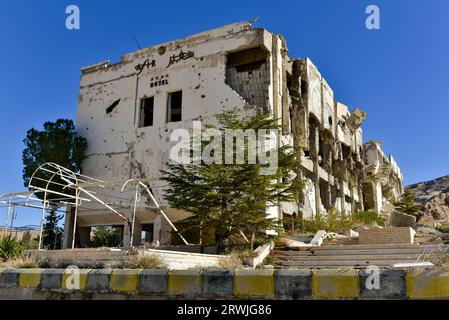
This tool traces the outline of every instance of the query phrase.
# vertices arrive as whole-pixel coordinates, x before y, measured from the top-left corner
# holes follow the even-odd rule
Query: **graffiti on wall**
[[[175,54],[170,57],[169,63],[167,66],[167,68],[173,64],[183,60],[186,60],[194,56],[194,52],[192,51],[185,52],[181,50],[179,54]]]
[[[148,59],[144,62],[135,66],[135,70],[136,70],[138,76],[144,69],[144,68],[148,68],[146,69],[152,68],[156,66],[156,61],[154,59],[150,61],[150,59]]]

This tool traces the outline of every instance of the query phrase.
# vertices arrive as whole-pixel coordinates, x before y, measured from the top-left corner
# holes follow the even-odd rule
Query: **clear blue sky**
[[[226,1],[124,1],[0,0],[0,106],[1,110],[0,123],[1,150],[0,165],[0,193],[23,191],[21,152],[26,131],[32,127],[40,128],[44,121],[65,118],[75,119],[81,67],[107,59],[117,61],[123,54],[137,50],[133,35],[138,39],[142,47],[146,47],[231,23],[261,16],[255,25],[285,35],[291,56],[310,57],[330,84],[338,100],[352,107],[358,106],[369,114],[363,126],[365,140],[376,139],[384,141],[384,151],[393,154],[404,172],[406,184],[430,179],[449,174],[449,7],[449,0],[384,0],[360,1],[356,0]],[[71,4],[79,5],[81,13],[81,29],[69,31],[65,27],[65,7]],[[381,30],[367,30],[365,26],[365,9],[370,3],[379,6],[381,14]],[[26,213],[20,208],[17,225],[39,223],[38,215]],[[0,218],[5,214],[1,208]]]

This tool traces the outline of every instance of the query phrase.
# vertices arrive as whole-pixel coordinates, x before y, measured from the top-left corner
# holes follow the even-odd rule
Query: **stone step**
[[[343,255],[383,255],[387,254],[392,255],[415,254],[419,254],[435,252],[441,252],[439,251],[434,251],[426,250],[428,251],[420,250],[400,250],[402,251],[390,249],[388,250],[380,250],[376,251],[370,250],[361,250],[357,251],[353,250],[346,250],[324,251],[300,252],[282,252],[274,251],[272,255],[287,256],[322,256]]]
[[[319,246],[315,246],[293,247],[292,248],[286,247],[277,247],[276,250],[280,250],[283,249],[289,251],[308,251],[312,249],[316,251],[321,251],[334,250],[343,248],[346,250],[374,249],[392,249],[390,248],[399,249],[406,249],[404,248],[412,249],[416,248],[417,249],[442,248],[449,248],[449,245],[433,244],[426,245],[408,244],[353,244],[349,245],[337,245]]]
[[[417,260],[420,255],[415,255],[406,254],[402,255],[344,255],[314,256],[275,256],[278,261],[334,261],[339,260],[343,261],[362,260]]]
[[[276,266],[289,267],[366,267],[372,265],[380,267],[390,266],[394,264],[399,262],[404,263],[410,263],[417,261],[412,259],[410,260],[373,260],[361,260],[343,261],[339,260],[329,261],[280,261],[276,262]]]

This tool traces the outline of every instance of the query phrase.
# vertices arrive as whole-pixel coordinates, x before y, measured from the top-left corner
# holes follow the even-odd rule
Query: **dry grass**
[[[163,260],[159,257],[156,255],[152,254],[146,255],[138,255],[126,261],[115,267],[119,268],[134,269],[158,269],[165,268],[167,267]]]
[[[440,271],[449,271],[449,252],[447,248],[443,247],[442,247],[437,250],[431,250],[433,251],[423,253],[418,259],[418,261],[423,262],[430,262],[434,264],[436,268]]]
[[[226,256],[221,257],[218,264],[218,267],[224,269],[239,269],[243,267],[243,260],[242,253],[237,251],[232,251],[231,253]]]
[[[2,267],[7,268],[24,268],[22,269],[39,268],[40,266],[40,262],[34,256],[26,255],[21,255],[23,256],[12,259],[2,264]]]

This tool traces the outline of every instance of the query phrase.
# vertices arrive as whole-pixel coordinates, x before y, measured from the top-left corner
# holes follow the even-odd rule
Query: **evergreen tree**
[[[24,249],[28,250],[33,249],[38,249],[38,242],[37,240],[32,238],[32,235],[30,230],[26,230],[28,231],[25,231],[21,239],[21,243],[24,248]]]
[[[82,162],[85,158],[85,152],[87,148],[87,140],[77,135],[73,120],[59,119],[54,122],[45,122],[42,131],[33,128],[27,131],[26,137],[24,140],[25,148],[22,153],[23,167],[23,176],[24,184],[27,188],[31,177],[37,168],[41,165],[48,162],[52,162],[62,166],[76,173],[80,171]],[[36,181],[33,182],[36,186],[49,189],[56,192],[65,193],[69,191],[65,188],[66,183],[57,176],[53,178],[53,182],[47,185],[47,181],[52,177],[52,173],[44,171],[40,171],[36,177]],[[61,195],[47,194],[47,200],[61,198]],[[38,192],[35,196],[43,198],[43,192]]]
[[[112,227],[100,226],[95,229],[92,241],[95,247],[117,247],[120,245],[121,241],[121,235],[118,229]]]
[[[49,211],[45,217],[45,222],[43,228],[43,247],[52,250],[61,249],[62,229],[58,225],[59,221],[62,219],[62,215],[59,215],[57,211],[57,206],[52,206]]]
[[[423,210],[424,206],[417,203],[416,201],[415,194],[410,189],[406,189],[402,196],[400,197],[399,201],[395,203],[395,210],[398,212],[408,214],[416,217],[416,221],[418,222],[424,214],[422,210]]]
[[[24,184],[27,188],[31,177],[38,167],[47,162],[52,162],[62,166],[76,173],[80,171],[82,162],[85,158],[85,152],[87,148],[87,140],[77,135],[75,126],[72,120],[64,119],[59,119],[54,122],[45,122],[42,131],[33,128],[27,131],[27,134],[24,140],[25,148],[22,153],[23,167],[23,176]],[[58,224],[62,217],[56,213],[62,196],[51,193],[47,193],[46,200],[51,201],[50,209],[45,218],[43,234],[43,244],[46,249],[59,249],[61,245],[62,231]],[[49,172],[43,171],[39,171],[36,175],[33,184],[38,187],[45,188],[52,191],[60,193],[75,193],[72,189],[65,188],[66,182]],[[45,195],[42,191],[34,194],[43,200]],[[53,183],[48,183],[51,177]],[[65,202],[71,202],[66,199]]]
[[[219,252],[226,252],[228,237],[233,233],[238,233],[242,232],[254,239],[253,235],[265,234],[267,230],[277,230],[280,226],[276,219],[268,219],[267,210],[269,206],[276,206],[285,201],[296,201],[302,184],[292,173],[297,172],[299,164],[298,156],[289,145],[280,145],[277,150],[272,151],[278,153],[277,167],[273,172],[261,174],[261,169],[267,169],[269,164],[261,162],[258,157],[255,163],[249,161],[249,156],[255,152],[253,144],[245,137],[243,150],[245,155],[243,164],[236,164],[236,148],[232,153],[234,161],[230,164],[207,164],[202,159],[201,163],[183,164],[170,162],[167,169],[162,171],[163,179],[169,183],[169,187],[166,193],[166,198],[172,207],[184,210],[192,214],[182,225],[182,231],[196,229],[214,229],[217,237]],[[240,118],[236,110],[231,110],[216,116],[218,121],[218,126],[208,125],[202,129],[202,133],[211,128],[219,130],[221,137],[222,147],[221,154],[214,154],[221,151],[213,150],[212,156],[221,155],[221,159],[225,159],[225,143],[227,130],[244,130],[251,129],[258,130],[262,129],[280,131],[278,120],[265,113]],[[209,142],[202,142],[201,151],[207,150]]]

